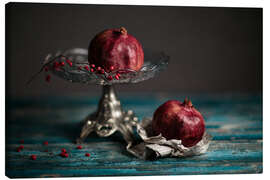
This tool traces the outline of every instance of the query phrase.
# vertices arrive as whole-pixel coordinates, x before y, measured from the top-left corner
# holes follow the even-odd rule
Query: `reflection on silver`
[[[109,136],[115,132],[116,131],[120,131],[123,135],[126,140],[132,141],[133,139],[132,135],[133,133],[132,129],[136,126],[136,123],[132,122],[135,117],[133,113],[124,112],[120,104],[115,102],[119,102],[119,100],[117,99],[112,86],[110,85],[106,85],[104,86],[103,87],[103,94],[101,99],[100,100],[98,108],[96,112],[90,115],[86,118],[85,122],[81,131],[80,137],[77,139],[77,143],[82,143],[85,138],[92,132],[96,132],[99,136],[105,137]]]

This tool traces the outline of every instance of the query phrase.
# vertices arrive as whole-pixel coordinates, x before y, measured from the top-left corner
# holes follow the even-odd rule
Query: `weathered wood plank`
[[[76,145],[68,143],[66,144],[50,144],[48,147],[40,144],[36,145],[25,145],[25,149],[21,152],[15,152],[17,145],[9,145],[7,157],[8,161],[7,166],[9,172],[20,172],[20,170],[29,171],[29,174],[54,167],[55,172],[64,170],[79,169],[86,173],[81,176],[94,176],[99,174],[92,174],[94,168],[98,172],[104,170],[105,174],[102,175],[115,175],[115,173],[120,173],[116,175],[124,175],[123,172],[118,172],[119,169],[128,172],[128,175],[141,175],[145,173],[170,174],[176,174],[175,170],[179,174],[190,174],[198,172],[198,169],[201,169],[201,173],[205,174],[212,173],[237,173],[236,169],[243,173],[251,173],[253,167],[253,172],[262,172],[262,141],[237,141],[233,142],[229,141],[213,141],[210,145],[209,150],[206,154],[199,156],[184,158],[169,158],[161,159],[158,161],[145,161],[136,159],[125,152],[125,147],[123,143],[111,142],[93,142],[84,144],[82,150],[76,149]],[[62,147],[64,148],[69,152],[70,156],[69,158],[63,158],[59,156]],[[37,160],[33,161],[28,157],[32,154],[37,154]],[[86,157],[83,155],[87,152],[91,152],[91,157]],[[44,152],[47,148],[50,152]],[[64,174],[64,176],[70,176],[70,174]],[[131,173],[130,170],[136,170]],[[216,172],[213,172],[215,168]]]
[[[6,174],[10,177],[47,177],[70,176],[97,176],[152,175],[201,174],[262,173],[262,116],[261,95],[241,95],[212,96],[191,96],[194,103],[198,107],[205,117],[207,130],[213,137],[208,151],[205,155],[183,158],[166,158],[155,161],[146,161],[140,160],[128,154],[125,148],[125,142],[118,133],[108,138],[101,138],[93,134],[86,140],[82,150],[78,150],[73,142],[78,135],[80,130],[79,122],[87,115],[95,110],[98,97],[70,97],[19,99],[11,100],[8,104],[8,121],[6,155]],[[125,109],[133,109],[140,119],[146,116],[151,116],[158,105],[168,99],[183,99],[182,96],[175,96],[160,94],[161,95],[150,94],[152,95],[132,97],[125,96],[122,102],[125,106]],[[70,158],[63,158],[59,156],[61,148],[65,148],[70,154]],[[24,144],[25,148],[20,152],[16,152],[20,139],[24,139]],[[37,154],[37,160],[34,161],[29,158],[31,154]],[[48,141],[50,145],[46,146],[42,145],[42,141]],[[85,157],[86,152],[90,153],[92,157]]]

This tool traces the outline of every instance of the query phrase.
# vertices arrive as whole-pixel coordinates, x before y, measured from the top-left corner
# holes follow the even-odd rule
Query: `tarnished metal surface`
[[[103,93],[99,103],[97,111],[87,117],[82,128],[80,136],[77,140],[77,143],[82,143],[85,138],[92,132],[96,132],[99,136],[104,137],[110,136],[116,131],[121,132],[124,138],[127,142],[131,142],[133,138],[132,139],[133,134],[132,127],[137,125],[138,119],[134,114],[132,110],[124,111],[123,110],[120,102],[117,98],[114,91],[113,87],[110,85],[104,85],[103,88]]]

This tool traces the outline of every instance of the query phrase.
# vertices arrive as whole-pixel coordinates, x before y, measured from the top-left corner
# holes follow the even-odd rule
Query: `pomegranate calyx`
[[[191,100],[186,97],[184,100],[183,105],[187,106],[188,107],[193,107],[193,105],[191,101]]]
[[[187,105],[188,104],[188,100],[187,96],[184,100],[184,105]]]
[[[126,28],[122,27],[120,29],[120,33],[123,35],[127,35],[127,31]]]
[[[193,105],[190,99],[187,104],[189,107],[193,107]]]

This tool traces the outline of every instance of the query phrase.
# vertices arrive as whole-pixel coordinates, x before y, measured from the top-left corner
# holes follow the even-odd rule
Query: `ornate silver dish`
[[[95,84],[102,85],[103,89],[102,95],[96,112],[91,114],[84,120],[80,135],[75,142],[82,143],[85,138],[92,132],[96,132],[99,136],[104,137],[111,136],[115,131],[120,131],[127,142],[131,142],[133,138],[132,128],[137,125],[138,119],[135,115],[132,110],[124,111],[119,100],[118,100],[114,91],[113,85],[125,83],[137,83],[152,78],[158,74],[158,73],[167,68],[169,61],[169,56],[162,52],[152,52],[145,50],[144,66],[139,71],[135,71],[127,69],[101,73],[92,72],[88,62],[88,49],[76,48],[62,52],[58,52],[55,54],[48,54],[44,62],[42,70],[45,69],[55,75],[65,80],[75,83]],[[114,78],[117,73],[121,74],[120,79],[108,79],[109,76]],[[55,67],[55,63],[62,63],[66,65],[59,66]]]

